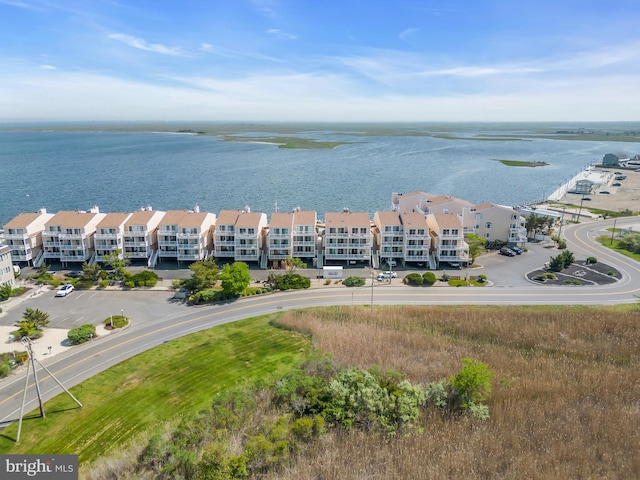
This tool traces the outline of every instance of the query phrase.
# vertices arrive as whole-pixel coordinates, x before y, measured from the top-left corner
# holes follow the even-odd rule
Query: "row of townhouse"
[[[443,195],[435,195],[423,192],[414,192],[407,194],[392,193],[392,210],[403,212],[416,212],[424,215],[445,213],[459,216],[464,234],[475,234],[489,242],[499,240],[516,245],[521,245],[527,241],[525,222],[525,217],[512,207],[491,203],[485,203],[477,205],[462,199]]]
[[[467,264],[469,256],[464,234],[474,233],[488,240],[500,239],[512,243],[525,242],[524,219],[513,208],[491,204],[476,205],[453,197],[414,192],[406,195],[392,193],[392,210],[375,212],[373,222],[366,212],[327,212],[323,223],[318,222],[316,211],[275,212],[269,222],[265,213],[242,210],[223,210],[218,214],[189,210],[155,211],[149,207],[130,213],[101,213],[96,206],[88,211],[61,211],[53,215],[44,210],[34,213],[22,213],[5,225],[4,238],[14,261],[38,266],[46,261],[75,262],[103,262],[117,251],[122,258],[145,261],[151,267],[166,258],[189,263],[212,256],[221,260],[257,262],[265,269],[269,263],[278,268],[289,257],[301,258],[305,263],[319,266],[340,262],[370,264],[377,267],[381,260],[427,265],[431,268],[438,268],[441,262]]]

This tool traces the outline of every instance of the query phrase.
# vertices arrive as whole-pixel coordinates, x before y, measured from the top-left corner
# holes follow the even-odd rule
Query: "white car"
[[[69,294],[74,290],[74,286],[69,284],[65,285],[63,285],[57,292],[55,296],[58,297],[65,297]]]
[[[386,271],[378,274],[377,279],[380,280],[393,278],[397,278],[398,274],[396,273],[398,272]]]

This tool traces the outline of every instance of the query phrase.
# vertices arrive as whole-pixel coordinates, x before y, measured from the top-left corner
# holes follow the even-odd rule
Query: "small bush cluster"
[[[144,270],[133,275],[128,272],[125,273],[124,285],[126,288],[145,287],[152,287],[156,286],[159,278],[157,274],[150,270]]]
[[[428,271],[421,275],[418,273],[410,273],[404,277],[403,282],[408,285],[417,286],[423,285],[424,286],[433,286],[437,281],[437,277],[432,271]]]
[[[586,259],[586,264],[596,264],[598,261],[596,257],[591,256]]]
[[[10,353],[4,353],[0,354],[0,379],[8,376],[12,369],[18,366],[23,364],[23,360],[27,358],[26,356],[26,352],[14,352]]]
[[[296,455],[302,455],[329,429],[375,432],[391,436],[419,430],[419,417],[424,410],[433,409],[460,415],[466,411],[477,418],[488,418],[488,408],[482,404],[491,391],[492,372],[483,363],[464,358],[464,366],[457,375],[425,387],[410,383],[397,371],[382,372],[377,366],[367,370],[355,368],[340,369],[326,360],[312,361],[287,375],[271,387],[241,388],[216,395],[211,410],[199,413],[196,417],[184,420],[170,435],[156,435],[151,438],[138,459],[138,473],[149,473],[158,479],[191,478],[231,479],[258,478],[275,473]]]
[[[345,279],[344,279],[342,283],[347,287],[359,287],[364,286],[366,282],[364,278],[356,276],[350,276]]]
[[[567,279],[563,282],[566,284],[570,284],[579,285],[583,284],[577,279]]]
[[[245,291],[243,296],[249,296],[263,294],[270,293],[271,289],[268,287],[247,287]]]
[[[299,274],[293,273],[288,273],[281,275],[270,275],[269,280],[272,285],[276,289],[284,291],[294,289],[305,289],[310,287],[311,283],[310,279]]]
[[[556,276],[555,274],[550,272],[545,272],[547,273],[540,274],[535,276],[534,279],[540,281],[544,281],[548,279],[552,279],[551,280],[556,278]]]
[[[86,342],[91,339],[96,337],[96,331],[94,326],[90,324],[86,324],[79,327],[72,329],[68,332],[68,338],[69,342],[73,345],[78,345]]]
[[[114,315],[107,318],[103,321],[106,327],[121,328],[125,327],[129,323],[129,319],[121,315]]]

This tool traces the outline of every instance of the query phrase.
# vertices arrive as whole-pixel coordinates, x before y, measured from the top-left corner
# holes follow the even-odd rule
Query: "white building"
[[[89,262],[94,254],[94,246],[93,239],[97,225],[106,215],[99,212],[98,208],[94,207],[89,212],[81,211],[61,211],[55,214],[45,225],[43,233],[43,243],[44,253],[41,261],[57,260],[64,264],[68,262]],[[39,266],[37,261],[35,267]]]
[[[212,231],[216,221],[216,215],[208,212],[199,212],[197,208],[193,210],[171,210],[166,212],[160,221],[158,228],[158,258],[172,258],[181,261],[191,262],[205,259],[212,250]]]
[[[22,262],[33,265],[36,260],[42,253],[42,233],[45,228],[45,224],[55,216],[48,213],[43,209],[36,213],[21,213],[5,225],[4,230],[4,238],[11,251],[12,260],[15,262]]]
[[[109,257],[117,252],[117,256],[120,260],[124,258],[124,244],[125,222],[129,219],[132,214],[128,213],[107,213],[105,217],[98,223],[94,237],[94,245],[96,257],[96,261],[101,262],[105,262]]]
[[[341,212],[327,212],[325,216],[325,229],[323,241],[324,259],[328,261],[340,261],[352,263],[363,262],[371,264],[372,260],[373,238],[369,214],[362,212],[354,212],[345,211]]]

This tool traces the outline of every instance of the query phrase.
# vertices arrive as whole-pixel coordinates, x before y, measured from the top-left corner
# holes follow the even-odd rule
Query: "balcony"
[[[59,259],[61,257],[61,253],[58,251],[45,251],[44,254],[44,258],[55,258]]]
[[[94,238],[99,239],[118,239],[122,237],[122,234],[116,233],[97,233],[96,231]]]
[[[168,240],[158,240],[158,245],[161,246],[169,246],[176,247],[177,245],[177,240],[172,240],[174,241]]]
[[[21,253],[13,252],[12,250],[11,255],[13,260],[18,261],[28,261],[32,259],[33,259],[33,257],[31,252],[26,253],[22,252]]]
[[[407,255],[405,258],[405,261],[414,262],[425,262],[429,260],[429,256],[427,255],[410,255],[412,256]]]
[[[293,246],[300,247],[308,246],[313,247],[316,245],[316,241],[315,240],[303,241],[295,241],[294,239],[293,244]]]
[[[25,242],[30,239],[29,238],[29,234],[9,234],[5,232],[3,237],[7,240],[20,240]]]
[[[177,258],[179,260],[190,261],[194,261],[201,260],[202,256],[198,253],[194,254],[184,254],[178,253]]]
[[[276,238],[280,239],[291,238],[293,234],[289,233],[273,233],[271,230],[268,235],[269,238]]]
[[[258,261],[259,259],[259,255],[257,254],[252,254],[254,255],[248,254],[241,254],[243,255],[237,254],[236,253],[235,258],[238,261]]]
[[[181,232],[183,233],[177,233],[177,238],[184,239],[200,238],[200,233],[198,232],[191,233],[187,233]]]
[[[125,251],[124,256],[127,258],[148,258],[150,257],[152,252],[150,251],[135,251],[131,252]]]
[[[56,237],[56,240],[49,241],[47,240],[43,241],[43,246],[46,247],[58,247],[60,246],[60,242],[59,242]]]
[[[86,255],[65,255],[61,254],[59,258],[60,258],[60,261],[65,262],[84,262],[90,258]]]
[[[274,260],[284,260],[290,257],[291,255],[274,254],[270,253],[269,252],[268,257],[269,259]]]
[[[125,241],[124,243],[124,247],[127,248],[127,247],[132,248],[143,248],[148,247],[149,243],[146,241]]]
[[[67,233],[60,233],[57,237],[61,240],[68,240],[83,239],[87,236],[83,233],[75,234],[74,232],[73,234]]]

